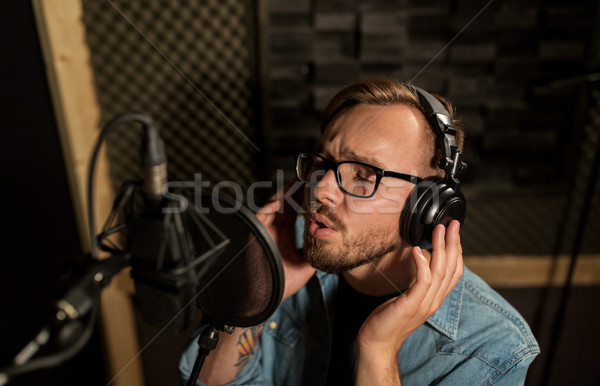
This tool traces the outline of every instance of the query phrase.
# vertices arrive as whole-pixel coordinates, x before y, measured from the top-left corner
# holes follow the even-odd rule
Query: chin
[[[318,246],[312,245],[304,249],[304,259],[312,266],[318,270],[333,274],[339,274],[351,270],[369,263],[372,259],[365,257],[357,258],[356,256],[352,256],[346,251],[328,251],[326,246]],[[321,240],[317,240],[316,244],[320,244]]]

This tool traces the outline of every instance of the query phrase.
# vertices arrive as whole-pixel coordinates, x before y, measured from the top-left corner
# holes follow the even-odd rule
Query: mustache
[[[318,214],[326,218],[337,231],[343,232],[346,230],[346,226],[344,222],[337,216],[332,208],[328,207],[317,201],[308,204],[306,209],[305,214],[306,219],[309,219],[313,213]]]

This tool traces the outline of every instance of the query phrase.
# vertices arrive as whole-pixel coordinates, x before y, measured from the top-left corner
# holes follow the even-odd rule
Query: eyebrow
[[[388,170],[378,160],[373,157],[362,155],[357,153],[351,149],[343,150],[343,155],[347,157],[346,161],[355,161],[364,163],[372,165],[384,170]],[[323,154],[328,158],[332,158],[330,153]]]

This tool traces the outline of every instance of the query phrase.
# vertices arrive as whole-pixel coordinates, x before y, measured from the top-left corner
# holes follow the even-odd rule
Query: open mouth
[[[323,215],[316,213],[315,212],[312,216],[312,221],[320,228],[325,228],[335,230],[335,227],[331,225],[331,221]]]
[[[308,229],[310,234],[314,237],[319,238],[325,238],[335,233],[336,233],[336,229],[332,228],[329,221],[324,217],[318,214],[314,214],[310,220],[310,224]]]
[[[330,228],[327,225],[319,221],[316,221],[317,226],[320,228]]]

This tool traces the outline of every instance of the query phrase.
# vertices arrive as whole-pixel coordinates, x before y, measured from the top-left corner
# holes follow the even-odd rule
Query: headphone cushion
[[[466,201],[463,195],[454,191],[441,177],[430,177],[419,183],[411,192],[404,206],[400,220],[400,231],[401,237],[413,246],[418,246],[424,249],[430,249],[431,247],[433,229],[439,224],[446,226],[455,219],[463,224],[466,213]]]

